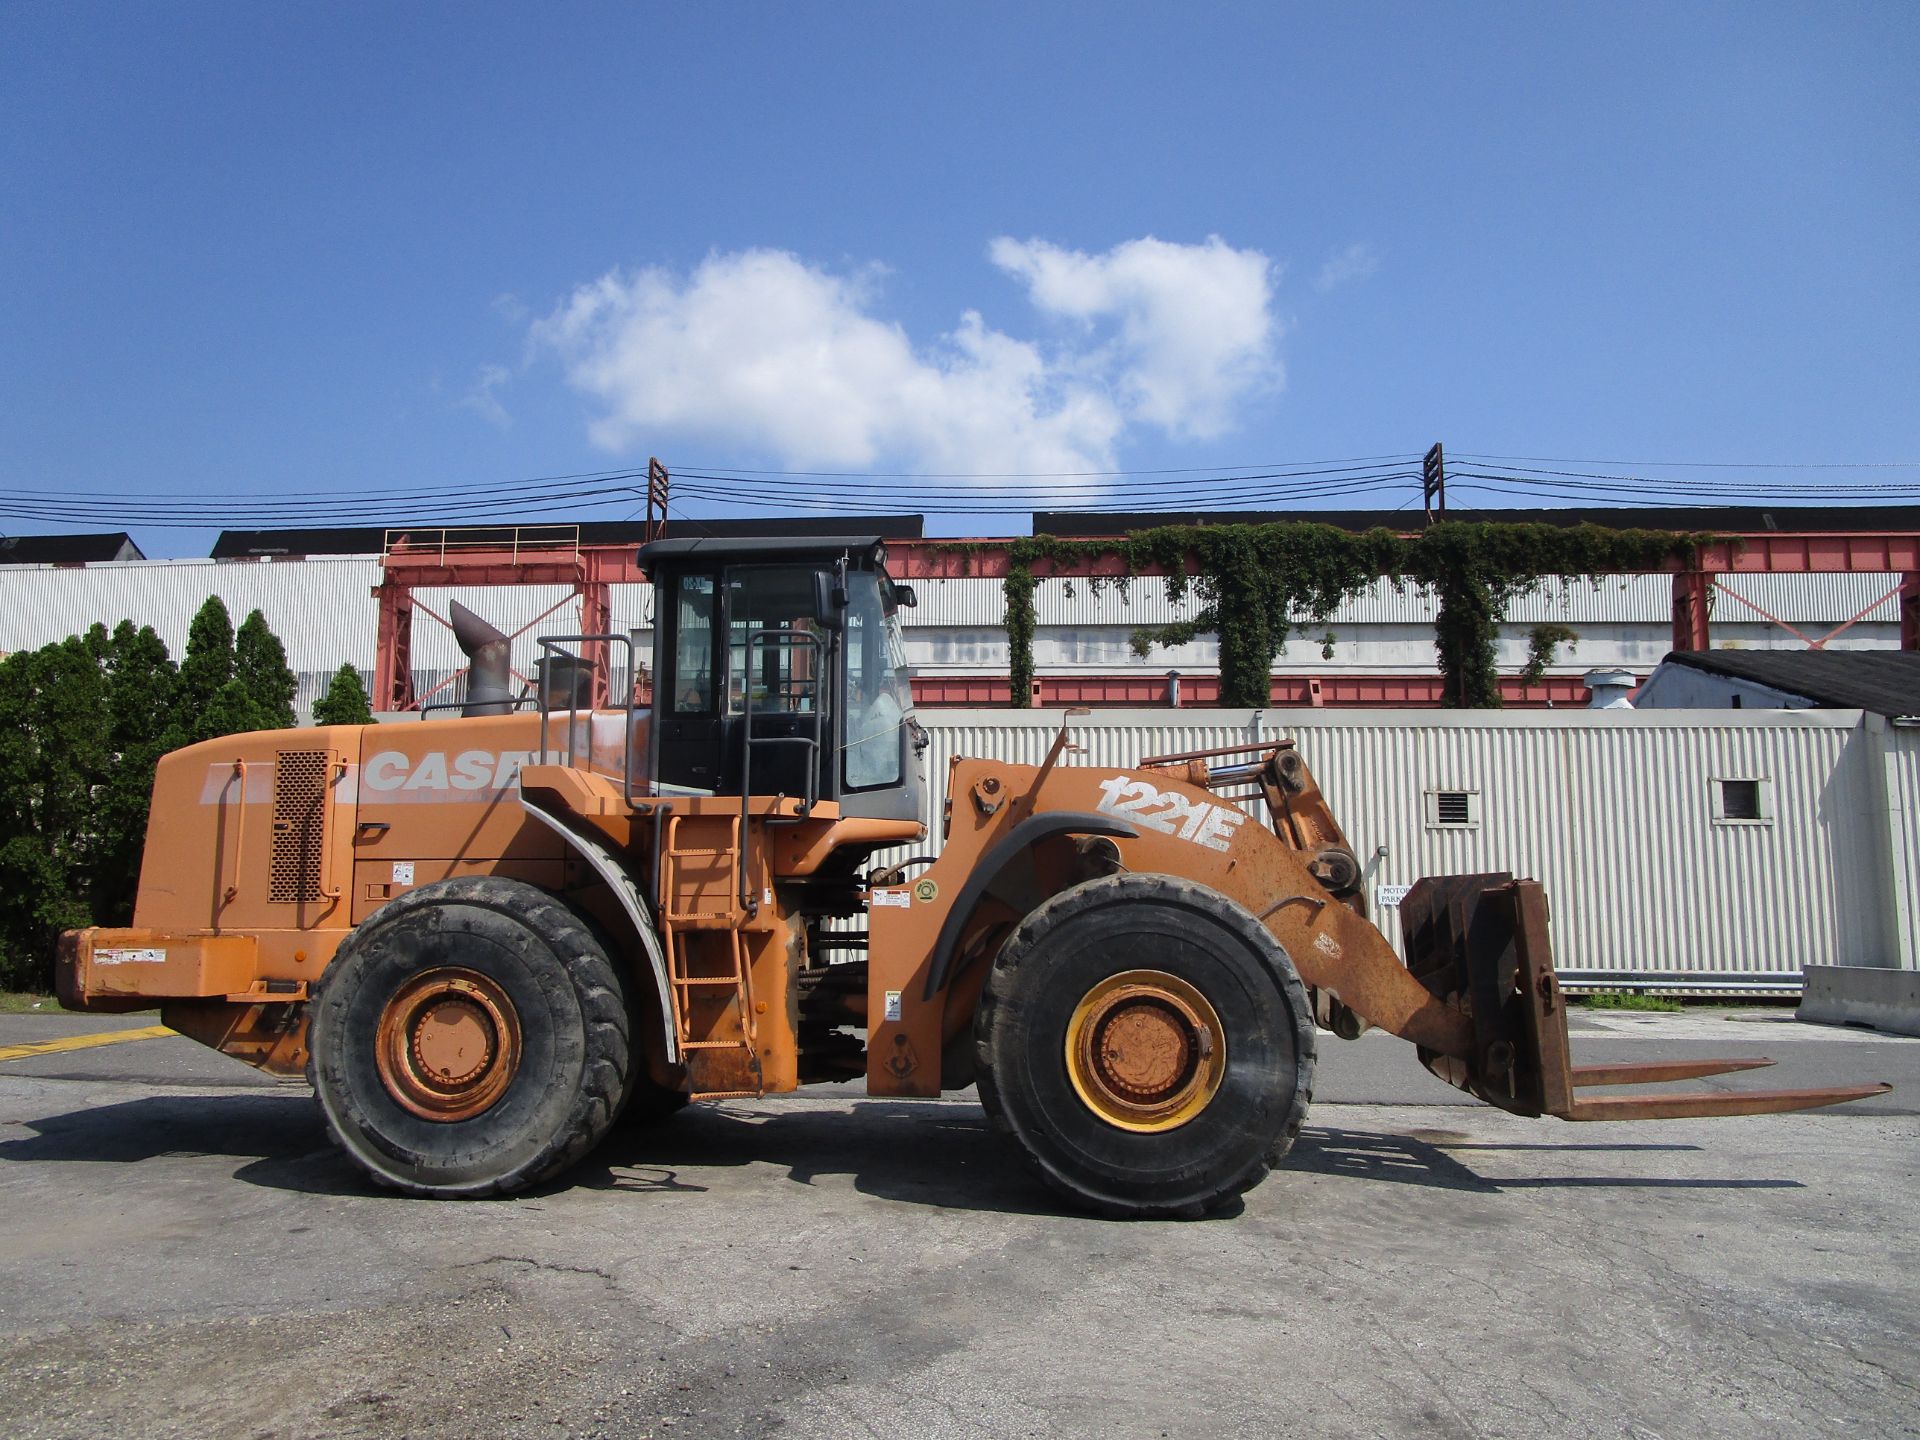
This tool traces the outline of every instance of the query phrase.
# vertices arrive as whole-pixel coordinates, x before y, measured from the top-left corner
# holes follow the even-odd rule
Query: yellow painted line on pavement
[[[163,1024],[143,1028],[83,1034],[56,1039],[0,1047],[0,1063],[98,1046],[164,1037],[178,1033]]]

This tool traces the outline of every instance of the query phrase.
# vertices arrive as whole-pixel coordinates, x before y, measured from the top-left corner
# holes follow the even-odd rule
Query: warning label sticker
[[[93,962],[98,965],[141,964],[160,964],[166,962],[167,952],[161,948],[113,948],[109,949],[96,949],[93,953]]]

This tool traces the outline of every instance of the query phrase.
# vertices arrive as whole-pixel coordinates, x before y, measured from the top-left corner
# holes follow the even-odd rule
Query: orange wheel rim
[[[521,1055],[520,1034],[514,1009],[503,989],[490,978],[469,969],[431,970],[408,981],[385,1006],[378,1024],[376,1058],[380,1076],[391,1096],[409,1112],[430,1120],[454,1122],[481,1114],[498,1100],[516,1075]]]
[[[1121,1129],[1149,1133],[1171,1130],[1187,1123],[1204,1110],[1218,1090],[1225,1073],[1226,1053],[1224,1030],[1212,1005],[1198,989],[1176,976],[1154,970],[1134,970],[1113,975],[1093,986],[1077,1005],[1066,1029],[1065,1056],[1069,1077],[1080,1098],[1100,1118]]]

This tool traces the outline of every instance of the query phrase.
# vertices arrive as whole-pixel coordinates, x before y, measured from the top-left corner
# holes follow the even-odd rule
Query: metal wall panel
[[[153,625],[177,658],[192,616],[209,594],[220,594],[237,621],[258,607],[288,648],[289,663],[302,680],[302,704],[344,662],[370,673],[376,658],[377,610],[370,594],[381,577],[377,557],[328,557],[263,563],[192,560],[111,563],[78,568],[0,566],[0,651],[31,648],[125,617]],[[1129,590],[1095,594],[1088,583],[1046,580],[1038,588],[1037,660],[1054,670],[1212,670],[1218,653],[1210,638],[1138,659],[1126,645],[1132,629],[1192,614],[1194,601],[1169,606],[1162,577],[1139,577]],[[1555,584],[1516,603],[1502,639],[1501,663],[1513,667],[1524,660],[1524,627],[1549,619],[1583,627],[1583,645],[1564,657],[1557,670],[1577,672],[1597,664],[1649,665],[1666,651],[1670,586],[1663,576]],[[1317,629],[1303,628],[1280,661],[1291,669],[1429,670],[1431,662],[1432,599],[1411,586],[1402,593],[1383,582],[1339,611],[1330,623],[1339,640],[1331,662],[1320,659]],[[961,578],[922,583],[920,608],[903,613],[914,663],[943,670],[1003,669],[1006,662],[1003,595],[997,579]],[[1867,620],[1839,643],[1890,644],[1898,603],[1887,597],[1894,577],[1875,575],[1781,576],[1727,577],[1770,614],[1823,630],[1867,608]],[[442,616],[455,598],[506,632],[515,632],[568,593],[564,586],[430,588],[416,592],[420,605]],[[416,613],[412,656],[420,689],[463,662],[449,632],[425,613]],[[1794,638],[1723,595],[1714,614],[1721,635],[1748,644],[1797,645]],[[537,654],[535,636],[579,629],[577,607],[564,604],[514,642],[514,665],[527,674]],[[650,590],[644,585],[612,586],[613,627],[646,630],[651,624]]]
[[[1898,576],[1877,574],[1720,575],[1721,586],[1772,615],[1793,622],[1837,624],[1855,616],[1881,623],[1898,622]],[[1630,622],[1667,625],[1671,622],[1671,579],[1663,574],[1549,581],[1513,603],[1508,618],[1512,624]],[[1191,595],[1177,607],[1167,601],[1164,577],[1142,576],[1124,584],[1097,588],[1088,580],[1042,579],[1035,588],[1036,618],[1042,626],[1142,625],[1189,617],[1198,607]],[[920,605],[903,616],[909,627],[999,625],[1005,613],[1004,595],[999,579],[962,577],[916,582]],[[1334,624],[1430,624],[1437,608],[1430,592],[1413,584],[1398,588],[1383,580],[1335,611]],[[1728,595],[1716,596],[1715,623],[1765,623],[1760,613]]]
[[[176,660],[183,656],[190,620],[210,595],[220,595],[237,626],[251,610],[260,609],[283,644],[300,685],[295,704],[305,714],[341,664],[351,664],[370,677],[376,659],[378,612],[371,593],[382,577],[377,557],[326,558],[265,562],[220,562],[207,559],[101,564],[80,568],[0,566],[0,651],[37,648],[102,622],[110,628],[123,618],[153,627]],[[415,592],[420,605],[444,618],[455,598],[510,635],[559,601],[559,608],[514,640],[513,665],[531,675],[540,633],[578,633],[581,617],[565,586],[425,588]],[[418,690],[423,693],[465,663],[451,632],[429,614],[416,610],[411,657]],[[611,586],[614,629],[622,631],[651,624],[651,591],[644,585]],[[642,659],[650,658],[650,634],[646,635]]]
[[[1557,955],[1562,968],[1606,979],[1661,974],[1695,984],[1794,987],[1805,963],[1885,963],[1886,927],[1868,887],[1874,843],[1859,713],[1600,712],[1564,711],[1471,715],[1440,712],[1203,712],[1172,722],[1165,712],[1117,711],[1073,719],[1073,737],[1086,748],[1068,763],[1124,768],[1147,754],[1210,748],[1284,735],[1296,738],[1367,868],[1367,886],[1408,884],[1422,875],[1504,870],[1541,879],[1553,900]],[[954,755],[992,756],[1037,765],[1058,727],[1060,716],[999,711],[926,711],[933,817],[942,813],[947,762]],[[1758,825],[1714,821],[1714,786],[1724,779],[1763,779],[1771,788],[1773,819]],[[1427,824],[1426,793],[1439,788],[1477,791],[1482,813],[1473,830],[1440,829]],[[1388,939],[1399,942],[1396,911],[1377,912]]]
[[[332,669],[347,661],[372,666],[378,614],[370,593],[381,577],[377,560],[350,558],[264,563],[228,563],[205,560],[100,564],[82,568],[0,567],[0,650],[35,648],[101,622],[110,628],[122,618],[153,626],[176,659],[183,653],[190,620],[210,595],[219,594],[237,626],[251,609],[260,609],[287,649],[290,666],[297,670]]]
[[[1920,968],[1920,727],[1888,725],[1880,736],[1884,768],[1882,803],[1886,807],[1888,826],[1890,924],[1896,928],[1890,939],[1897,963],[1907,968]]]

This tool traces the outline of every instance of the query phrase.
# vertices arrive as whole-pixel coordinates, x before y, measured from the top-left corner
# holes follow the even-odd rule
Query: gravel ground
[[[1913,1215],[1920,1123],[1908,1110],[1605,1127],[1526,1121],[1465,1104],[1318,1104],[1293,1158],[1233,1214],[1198,1223],[1111,1223],[1063,1213],[991,1134],[970,1100],[900,1103],[835,1091],[698,1108],[651,1132],[622,1131],[566,1180],[516,1200],[462,1204],[400,1199],[373,1191],[330,1149],[303,1089],[17,1076],[0,1074],[0,1424],[13,1437],[1007,1436],[1646,1436],[1920,1435],[1920,1250]]]

